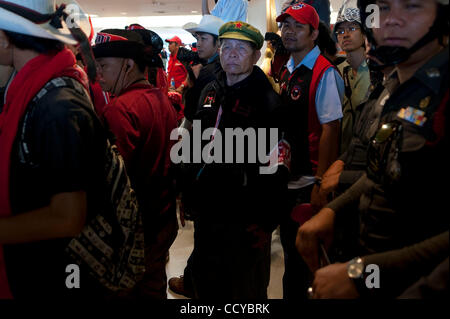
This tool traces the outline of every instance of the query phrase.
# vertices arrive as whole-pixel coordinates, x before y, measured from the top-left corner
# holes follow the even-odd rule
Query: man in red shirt
[[[178,51],[182,43],[181,39],[177,36],[174,36],[174,38],[164,40],[169,43],[170,57],[168,67],[168,78],[169,84],[172,89],[177,89],[183,84],[187,77],[187,71],[185,67],[177,58]],[[171,83],[173,79],[174,83]]]
[[[158,299],[166,299],[166,278],[165,267],[168,251],[177,234],[176,205],[172,179],[169,173],[171,140],[170,133],[177,126],[176,113],[169,101],[166,93],[150,85],[146,76],[146,67],[152,67],[149,57],[149,48],[144,46],[142,38],[136,31],[112,29],[103,31],[98,34],[93,50],[97,60],[101,77],[100,82],[104,91],[110,92],[116,97],[105,107],[102,117],[116,138],[116,143],[125,163],[132,185],[135,190],[140,208],[143,212],[146,248],[146,272],[143,279],[131,293],[133,297],[144,297]]]

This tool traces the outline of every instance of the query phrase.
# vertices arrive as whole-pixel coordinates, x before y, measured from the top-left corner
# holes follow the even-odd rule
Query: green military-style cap
[[[239,21],[230,22],[226,23],[220,28],[219,33],[219,39],[235,39],[240,40],[249,41],[255,44],[258,50],[262,48],[264,42],[264,38],[258,29],[247,23]]]

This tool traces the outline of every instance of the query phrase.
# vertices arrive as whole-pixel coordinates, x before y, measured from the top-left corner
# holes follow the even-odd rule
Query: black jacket
[[[185,193],[189,203],[202,218],[222,219],[226,222],[237,223],[246,225],[257,224],[270,231],[277,225],[282,202],[281,197],[287,186],[287,174],[283,169],[279,169],[276,174],[260,174],[260,164],[256,155],[257,164],[251,161],[247,152],[252,147],[256,151],[255,145],[251,145],[246,142],[244,149],[246,153],[244,163],[231,163],[191,164],[189,169],[194,187],[189,187]],[[215,126],[218,111],[221,106],[223,111],[218,127],[222,135],[222,158],[224,163],[226,158],[225,141],[225,129],[253,129],[257,132],[259,128],[281,128],[278,112],[281,102],[279,96],[274,92],[270,83],[260,68],[255,66],[253,72],[244,80],[230,87],[226,83],[226,74],[222,71],[216,80],[205,87],[201,95],[197,113],[193,120],[200,120],[202,130]],[[234,141],[233,155],[236,156],[238,144]],[[268,131],[264,140],[266,144],[269,139]],[[270,152],[270,148],[266,145],[266,153]],[[204,141],[202,145],[204,146],[210,141]],[[200,176],[196,178],[203,166]]]
[[[91,218],[97,214],[103,193],[105,161],[106,134],[82,85],[75,80],[66,79],[72,83],[73,87],[56,87],[50,90],[39,100],[30,104],[21,123],[12,149],[11,160],[10,197],[12,214],[17,215],[47,206],[54,195],[66,192],[86,191],[87,197],[88,213],[87,218]],[[15,298],[54,298],[86,296],[97,292],[97,283],[87,275],[82,280],[81,289],[66,289],[65,280],[68,275],[65,271],[67,265],[74,262],[66,256],[64,250],[71,238],[62,238],[21,244],[4,245],[4,250],[7,273],[11,290]],[[26,142],[26,152],[23,146]]]
[[[220,62],[219,55],[217,55],[214,60],[207,64],[200,70],[198,78],[195,81],[193,87],[186,91],[185,96],[185,105],[184,114],[186,118],[190,121],[192,121],[197,111],[200,96],[202,91],[205,87],[216,79],[218,73],[222,72],[222,68]]]

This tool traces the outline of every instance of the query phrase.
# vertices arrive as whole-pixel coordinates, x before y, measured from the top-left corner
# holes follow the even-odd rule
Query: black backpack
[[[144,232],[141,212],[139,211],[135,193],[131,186],[125,167],[123,159],[116,146],[111,144],[108,139],[106,149],[105,160],[104,191],[105,197],[100,205],[101,209],[94,217],[88,220],[81,233],[72,239],[65,250],[68,255],[80,268],[82,272],[86,271],[102,285],[112,292],[117,292],[132,289],[142,277],[145,271],[144,248]],[[26,139],[27,120],[32,112],[33,105],[52,89],[66,87],[84,91],[83,94],[89,95],[76,80],[68,77],[61,77],[52,80],[36,95],[26,113],[21,137],[21,156],[24,161],[33,165]]]

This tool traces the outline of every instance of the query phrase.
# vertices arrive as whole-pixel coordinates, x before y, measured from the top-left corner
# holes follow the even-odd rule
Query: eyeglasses
[[[350,27],[339,29],[335,32],[336,36],[342,36],[346,33],[344,32],[352,33],[356,31],[356,30],[360,30],[360,28],[355,26],[351,26],[353,27]]]

